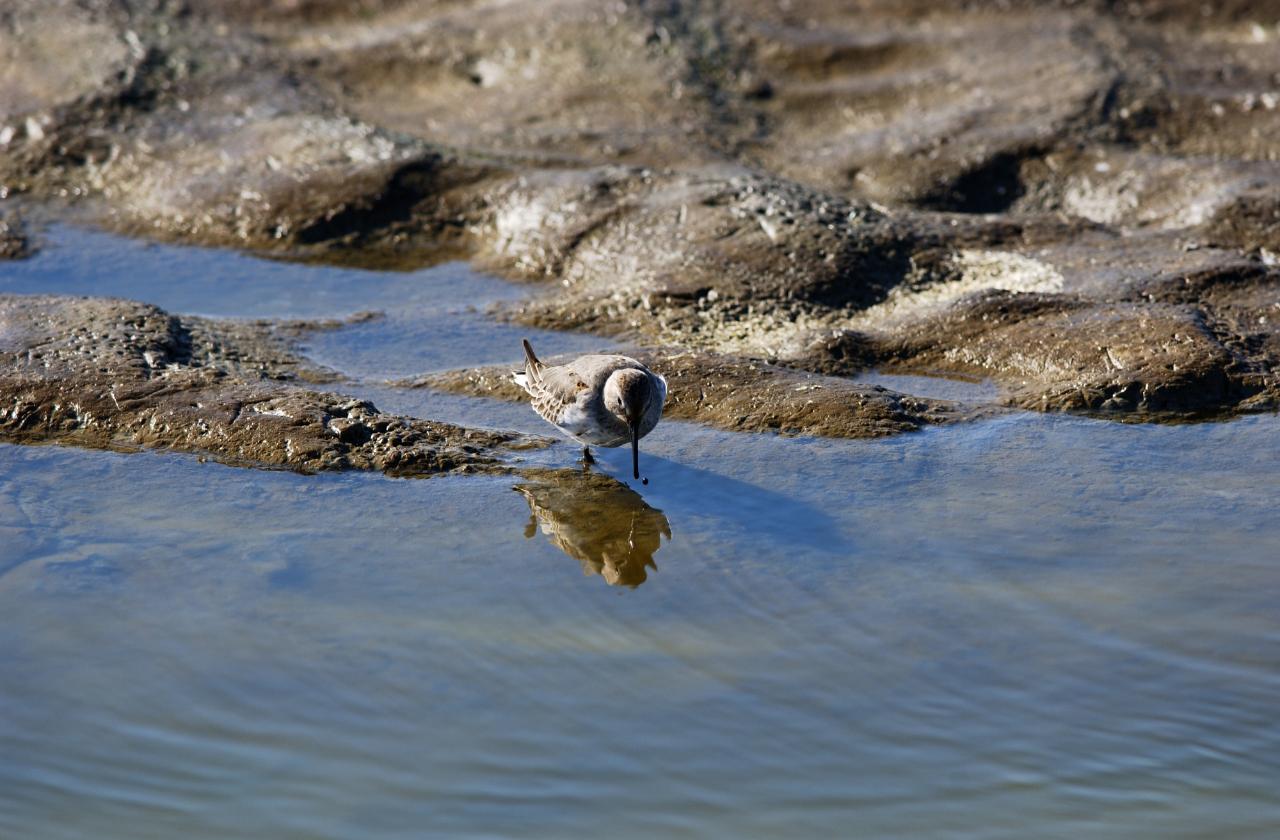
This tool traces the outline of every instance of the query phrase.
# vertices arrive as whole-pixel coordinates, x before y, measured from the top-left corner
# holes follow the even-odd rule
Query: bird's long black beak
[[[633,459],[633,475],[634,479],[640,479],[638,464],[639,451],[638,447],[639,435],[639,424],[631,424],[631,436]]]

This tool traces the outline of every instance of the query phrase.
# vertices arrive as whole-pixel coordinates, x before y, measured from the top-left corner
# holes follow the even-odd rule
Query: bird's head
[[[633,454],[633,474],[636,479],[640,478],[638,467],[638,442],[640,434],[640,425],[649,410],[656,395],[649,377],[642,371],[634,369],[623,369],[613,372],[606,381],[603,394],[605,406],[610,412],[626,423],[630,431]]]
[[[623,369],[613,372],[606,381],[603,393],[605,405],[608,410],[630,426],[638,428],[640,422],[649,408],[654,395],[649,378],[642,371],[634,369]]]

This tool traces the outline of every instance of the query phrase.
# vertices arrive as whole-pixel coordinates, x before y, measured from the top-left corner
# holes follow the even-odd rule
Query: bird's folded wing
[[[571,370],[564,366],[544,367],[529,377],[528,388],[532,398],[533,408],[546,420],[558,424],[565,411],[577,401],[588,387],[585,381]]]

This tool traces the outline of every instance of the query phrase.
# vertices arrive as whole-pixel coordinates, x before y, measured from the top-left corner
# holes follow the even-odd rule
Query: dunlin
[[[587,465],[593,462],[589,446],[617,447],[631,442],[633,456],[633,476],[639,480],[638,442],[654,428],[660,420],[667,391],[666,381],[635,359],[620,355],[586,355],[564,365],[548,366],[537,358],[529,341],[523,342],[526,359],[525,371],[513,373],[513,380],[530,395],[534,410],[544,419],[583,445],[583,460]]]

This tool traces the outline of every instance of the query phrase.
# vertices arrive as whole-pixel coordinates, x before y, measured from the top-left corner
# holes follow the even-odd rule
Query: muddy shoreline
[[[405,268],[456,257],[535,286],[535,295],[502,313],[520,323],[620,337],[672,365],[676,380],[719,386],[734,396],[710,401],[677,388],[671,414],[726,428],[862,437],[907,431],[965,413],[954,406],[854,385],[841,378],[866,370],[980,377],[1000,385],[1004,405],[1043,411],[1082,411],[1119,420],[1174,420],[1276,409],[1280,388],[1280,12],[1270,2],[1001,3],[667,2],[432,3],[396,0],[269,6],[226,0],[126,3],[17,0],[0,18],[0,254],[21,257],[29,243],[12,207],[74,207],[107,228],[151,237],[264,251],[286,258]],[[305,469],[389,464],[364,443],[296,462]],[[432,385],[485,394],[485,370],[433,378]],[[63,439],[58,420],[25,425],[24,436]],[[71,366],[58,387],[102,390]],[[181,447],[191,429],[155,434],[154,444]],[[7,361],[4,402],[27,374]],[[134,398],[154,412],[163,398],[143,389]],[[335,415],[298,391],[315,417]],[[66,318],[90,305],[51,304]],[[277,449],[244,456],[280,464]]]
[[[313,472],[344,469],[376,470],[403,477],[462,472],[506,472],[522,451],[549,445],[547,438],[468,429],[449,424],[385,414],[366,401],[305,387],[309,383],[332,381],[332,373],[314,368],[291,354],[289,341],[273,324],[173,316],[153,306],[115,299],[9,295],[0,298],[0,439],[11,442],[50,442],[115,449],[167,449],[197,453],[233,464]]]

